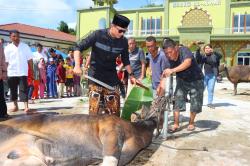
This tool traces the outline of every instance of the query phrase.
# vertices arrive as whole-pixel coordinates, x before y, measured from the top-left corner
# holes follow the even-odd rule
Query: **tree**
[[[58,30],[62,32],[69,33],[69,29],[67,23],[63,21],[60,21],[59,26],[60,27],[57,27]]]
[[[69,28],[69,34],[74,35],[76,35],[76,33],[75,29],[71,28]]]
[[[59,30],[59,31],[74,35],[76,35],[76,31],[72,28],[69,28],[67,23],[63,21],[60,21],[59,25],[60,26],[56,28]]]
[[[105,4],[103,3],[110,5],[116,4],[117,2],[117,0],[91,0],[94,1],[94,4],[99,6],[103,6]]]
[[[154,7],[163,7],[163,4],[156,4],[152,3],[144,6],[141,6],[141,8],[145,8]]]

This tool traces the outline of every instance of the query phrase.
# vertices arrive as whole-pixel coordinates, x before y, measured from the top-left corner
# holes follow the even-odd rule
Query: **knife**
[[[116,90],[115,89],[115,88],[101,81],[90,76],[85,74],[84,77],[102,86],[112,91]]]

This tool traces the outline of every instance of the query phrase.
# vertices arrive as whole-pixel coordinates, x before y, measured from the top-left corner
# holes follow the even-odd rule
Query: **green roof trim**
[[[181,26],[179,27],[178,28],[179,32],[182,33],[196,33],[207,32],[211,33],[213,27],[212,26],[198,27],[185,27]]]
[[[139,12],[145,12],[160,11],[164,11],[165,8],[163,7],[152,7],[150,8],[141,8],[126,10],[117,10],[117,12],[123,14],[124,13]]]
[[[103,10],[107,9],[106,10],[111,8],[111,9],[115,10],[115,9],[109,6],[105,6],[103,7],[93,7],[82,9],[78,9],[77,12],[87,12],[92,11]]]
[[[231,2],[231,7],[243,7],[250,6],[250,1],[246,2],[240,1],[242,2]]]
[[[211,35],[210,39],[213,41],[220,40],[224,40],[226,41],[235,40],[233,41],[237,40],[241,41],[243,40],[250,41],[250,34],[230,34],[225,35]]]

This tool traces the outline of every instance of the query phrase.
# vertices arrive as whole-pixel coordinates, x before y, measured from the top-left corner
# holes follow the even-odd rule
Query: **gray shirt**
[[[141,64],[142,62],[146,63],[145,58],[145,56],[143,50],[137,47],[136,46],[135,50],[129,53],[129,57],[130,63],[132,70],[134,73],[135,78],[138,79],[140,78],[142,70],[142,64]]]
[[[165,55],[165,53],[161,50],[160,50],[155,58],[153,58],[151,54],[149,54],[150,64],[150,65],[152,72],[152,87],[155,91],[156,90],[160,82],[161,76],[164,70],[164,69],[169,68],[170,68],[170,63],[168,59]]]

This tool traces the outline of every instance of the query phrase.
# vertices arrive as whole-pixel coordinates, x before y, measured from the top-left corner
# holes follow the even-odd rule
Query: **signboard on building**
[[[195,7],[210,6],[216,6],[221,5],[221,0],[205,0],[203,1],[197,1],[181,2],[173,2],[173,8],[182,7]]]

